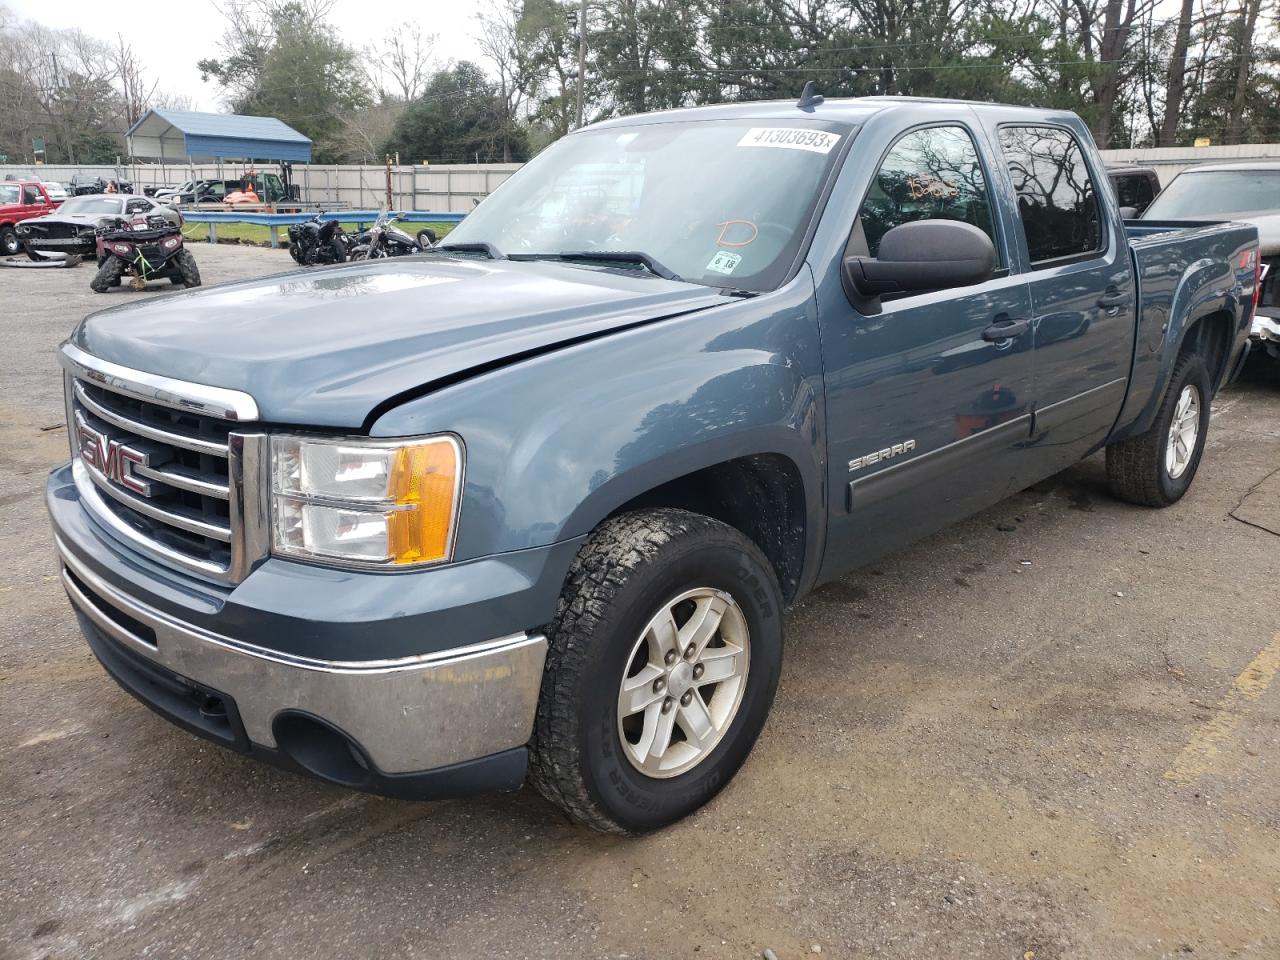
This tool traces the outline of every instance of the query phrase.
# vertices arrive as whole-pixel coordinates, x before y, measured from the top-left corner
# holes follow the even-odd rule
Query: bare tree
[[[522,5],[519,0],[490,0],[488,9],[479,16],[480,32],[476,39],[485,58],[490,63],[497,75],[501,105],[503,112],[501,131],[504,163],[511,160],[511,142],[514,129],[522,118],[529,100],[539,92],[540,86],[525,42],[521,35]]]
[[[117,44],[111,51],[112,64],[122,97],[125,128],[131,127],[149,108],[158,86],[158,80],[147,83],[143,68],[132,48],[125,40],[122,34],[117,34]]]
[[[398,99],[404,102],[415,100],[421,93],[432,68],[432,55],[437,36],[433,34],[424,34],[417,23],[405,21],[390,29],[381,42],[366,52],[373,65],[370,71],[370,80],[380,100]]]

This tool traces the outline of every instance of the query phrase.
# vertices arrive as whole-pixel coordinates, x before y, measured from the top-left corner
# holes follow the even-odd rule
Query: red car
[[[43,184],[37,181],[0,181],[0,255],[9,256],[22,252],[22,245],[16,231],[16,223],[49,213],[59,206],[59,202],[51,199]]]

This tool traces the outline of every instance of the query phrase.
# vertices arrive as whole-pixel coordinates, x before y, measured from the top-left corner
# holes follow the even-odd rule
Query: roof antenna
[[[816,92],[815,85],[815,81],[810,80],[806,82],[801,95],[796,104],[797,108],[804,110],[812,111],[814,107],[818,106],[824,102],[824,97]]]

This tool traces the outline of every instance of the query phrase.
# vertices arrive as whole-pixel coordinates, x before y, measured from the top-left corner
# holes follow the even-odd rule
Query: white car
[[[1197,221],[1231,220],[1256,225],[1260,240],[1260,286],[1251,334],[1253,346],[1280,361],[1280,161],[1258,161],[1200,165],[1186,169],[1173,179],[1142,214],[1141,220],[1172,221],[1192,220]]]
[[[51,200],[58,202],[68,199],[69,195],[64,185],[60,183],[47,181],[41,183]]]

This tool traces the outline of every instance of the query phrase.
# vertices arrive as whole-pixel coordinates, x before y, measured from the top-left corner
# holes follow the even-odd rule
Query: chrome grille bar
[[[229,543],[232,539],[232,532],[229,526],[222,526],[205,521],[193,516],[158,508],[146,499],[135,495],[114,483],[89,462],[82,461],[89,477],[102,492],[139,513],[150,518],[185,531]]]
[[[259,417],[253,398],[241,392],[170,379],[98,359],[69,343],[63,345],[61,359],[66,369],[66,403],[76,485],[84,509],[120,541],[175,567],[219,583],[237,584],[270,555],[269,455],[267,434],[236,431],[234,425]]]
[[[223,458],[228,457],[228,445],[169,431],[122,415],[95,401],[84,388],[79,380],[73,380],[73,386],[76,401],[93,415],[112,425],[142,437],[193,451]]]
[[[213,482],[186,472],[179,472],[182,468],[172,469],[134,465],[133,472],[141,476],[158,481],[175,488],[224,500],[229,499],[230,489],[228,484]]]

